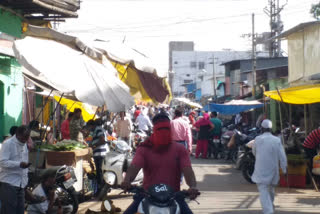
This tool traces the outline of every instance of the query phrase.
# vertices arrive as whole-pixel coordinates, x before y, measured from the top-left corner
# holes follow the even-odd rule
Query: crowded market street
[[[190,202],[189,205],[194,213],[199,214],[207,214],[211,213],[218,214],[261,214],[261,207],[259,199],[259,194],[256,185],[248,183],[243,177],[240,171],[236,170],[231,163],[223,160],[217,160],[209,159],[205,160],[192,158],[192,162],[196,175],[201,196],[197,198],[199,205],[194,201]],[[277,187],[276,192],[275,205],[277,214],[291,214],[314,213],[319,213],[320,206],[319,193],[312,189],[305,189],[283,188]],[[119,196],[120,191],[114,190],[110,192],[110,197],[113,201],[115,205],[123,210],[132,202],[132,196]],[[79,213],[84,214],[88,208],[94,210],[99,210],[101,206],[101,202],[95,202],[88,202],[80,204]]]

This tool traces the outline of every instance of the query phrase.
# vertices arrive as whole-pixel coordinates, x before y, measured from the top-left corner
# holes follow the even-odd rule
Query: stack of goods
[[[288,187],[305,188],[306,184],[307,163],[302,154],[288,154],[287,158],[288,160],[288,177],[284,176],[282,172],[280,175],[280,186],[284,187]]]

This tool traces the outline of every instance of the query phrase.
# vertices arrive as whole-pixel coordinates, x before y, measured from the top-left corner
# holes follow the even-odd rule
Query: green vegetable
[[[53,145],[41,145],[40,148],[42,150],[59,151],[70,151],[78,149],[86,148],[87,147],[78,142],[73,140],[64,140],[62,141],[57,143]]]

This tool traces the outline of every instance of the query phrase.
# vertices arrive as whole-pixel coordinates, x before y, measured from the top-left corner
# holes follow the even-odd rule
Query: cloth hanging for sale
[[[264,95],[278,101],[282,101],[286,103],[293,104],[306,104],[319,103],[320,101],[320,84],[316,84],[314,85],[306,85],[294,87],[292,87],[284,89],[280,89],[278,94],[278,90],[270,91],[265,91]]]

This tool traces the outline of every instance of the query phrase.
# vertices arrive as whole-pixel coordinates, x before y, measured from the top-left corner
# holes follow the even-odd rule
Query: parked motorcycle
[[[187,191],[174,192],[171,187],[164,184],[156,184],[151,187],[146,191],[141,187],[133,187],[128,191],[139,196],[143,196],[144,198],[139,205],[137,213],[144,214],[151,214],[155,213],[160,214],[181,214],[181,210],[179,205],[176,199],[183,200],[189,197],[189,195]]]
[[[248,147],[245,145],[251,141],[255,139],[255,137],[259,135],[260,131],[260,130],[256,128],[252,128],[247,131],[248,134],[247,135],[237,130],[235,130],[235,138],[237,150],[236,159],[236,168],[238,169],[242,169],[243,161],[245,156],[248,152]]]
[[[97,198],[100,200],[104,198],[112,188],[118,188],[123,181],[126,173],[131,163],[133,158],[132,153],[132,149],[126,142],[122,141],[113,141],[108,143],[109,151],[105,157],[102,165],[103,177],[105,183],[103,187],[100,191]],[[141,185],[143,181],[143,173],[141,169],[132,185]]]
[[[46,173],[50,173],[55,174],[56,181],[55,186],[55,192],[58,197],[58,199],[61,203],[62,206],[72,205],[73,208],[72,213],[77,213],[79,203],[78,198],[77,192],[75,190],[73,186],[77,179],[73,168],[69,166],[64,165],[62,166],[58,166],[46,169],[30,169],[28,173],[29,182],[26,188],[30,191],[32,192],[34,188],[41,183],[42,176]]]
[[[243,177],[250,183],[254,183],[251,178],[254,171],[255,160],[255,156],[254,156],[252,151],[252,147],[254,143],[254,140],[251,141],[245,145],[245,152],[242,158],[241,164],[240,167],[241,168]]]

